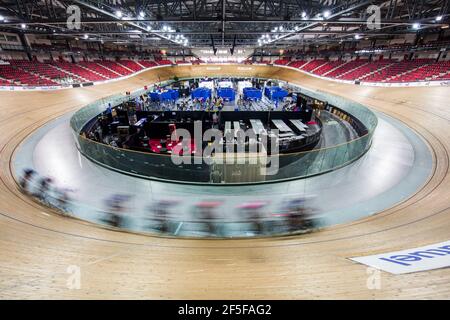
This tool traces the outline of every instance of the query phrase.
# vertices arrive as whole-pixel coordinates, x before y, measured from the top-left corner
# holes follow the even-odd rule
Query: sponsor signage
[[[450,239],[449,241],[417,248],[368,256],[349,258],[351,260],[382,270],[394,274],[401,274],[424,271],[429,270],[448,267],[450,266]]]

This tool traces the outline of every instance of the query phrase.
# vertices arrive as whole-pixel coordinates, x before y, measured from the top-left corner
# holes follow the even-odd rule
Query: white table
[[[265,134],[267,133],[265,128],[264,127],[263,123],[258,119],[250,119],[250,121],[253,131],[254,129],[255,134]]]
[[[309,127],[304,124],[298,119],[294,119],[293,121],[292,119],[290,120],[293,125],[300,131],[302,132],[306,132],[306,129]]]
[[[278,129],[281,132],[292,132],[291,128],[282,120],[280,119],[273,119],[272,122]]]

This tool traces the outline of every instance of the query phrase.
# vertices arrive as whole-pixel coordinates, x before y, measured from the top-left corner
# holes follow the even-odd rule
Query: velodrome
[[[1,150],[0,240],[1,252],[0,297],[7,299],[21,298],[108,299],[185,299],[189,298],[244,299],[318,299],[322,298],[367,299],[421,299],[450,297],[450,269],[440,269],[401,275],[381,273],[381,289],[375,290],[367,289],[367,267],[354,262],[348,258],[423,246],[448,240],[448,231],[450,227],[448,157],[450,143],[448,102],[450,94],[447,86],[425,87],[373,87],[338,83],[313,77],[302,72],[278,66],[219,64],[215,65],[186,65],[170,66],[149,70],[127,79],[88,87],[49,91],[0,92]],[[103,97],[137,89],[175,76],[179,78],[189,77],[220,76],[253,77],[284,80],[309,89],[327,92],[358,102],[401,121],[414,130],[425,140],[433,155],[433,172],[426,184],[411,197],[387,210],[354,222],[326,228],[317,232],[299,236],[238,240],[179,239],[168,237],[153,237],[113,230],[76,219],[64,217],[30,198],[21,192],[13,178],[11,164],[16,150],[24,139],[49,121]],[[82,287],[78,290],[67,290],[67,267],[78,264],[82,271]]]

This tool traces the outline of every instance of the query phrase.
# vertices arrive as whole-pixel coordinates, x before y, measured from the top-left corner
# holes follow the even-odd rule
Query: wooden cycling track
[[[344,84],[323,80],[289,69],[270,66],[218,65],[213,66],[182,66],[153,69],[124,80],[91,87],[51,91],[17,92],[0,92],[0,157],[1,161],[0,208],[0,297],[4,299],[26,298],[51,299],[55,298],[108,299],[212,298],[227,299],[285,299],[352,298],[361,299],[450,298],[450,268],[402,275],[381,274],[381,289],[369,291],[367,284],[368,275],[366,266],[349,261],[348,257],[380,253],[417,247],[449,240],[450,232],[450,184],[449,163],[450,141],[450,87],[390,88],[368,87]],[[310,88],[323,90],[363,103],[398,119],[417,131],[428,142],[434,157],[433,177],[414,196],[390,209],[359,221],[326,229],[312,234],[294,237],[246,240],[192,240],[151,237],[105,229],[86,222],[63,217],[29,199],[18,190],[11,173],[11,158],[21,141],[43,124],[69,111],[77,109],[89,102],[108,95],[141,88],[146,84],[175,77],[230,75],[282,79]],[[69,289],[67,268],[72,265],[79,266],[81,271],[81,289]]]

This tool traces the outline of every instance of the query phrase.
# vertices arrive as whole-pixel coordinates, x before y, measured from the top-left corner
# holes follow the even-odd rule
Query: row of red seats
[[[291,61],[287,59],[278,59],[274,61],[274,64],[279,65],[286,65]]]
[[[443,75],[442,75],[434,79],[435,80],[437,80],[450,81],[450,73],[448,73]]]
[[[107,79],[113,79],[119,77],[119,75],[104,67],[95,62],[94,62],[82,61],[84,62],[79,62],[80,65],[91,70],[103,76]]]
[[[311,71],[326,63],[327,62],[326,60],[318,59],[317,60],[313,60],[306,64],[301,67],[300,69],[307,72],[313,72]]]
[[[427,64],[422,66],[419,68],[408,73],[402,75],[391,80],[390,82],[412,82],[432,80],[438,79],[439,80],[449,80],[446,77],[450,71],[450,61],[439,61],[441,62]]]
[[[57,68],[46,62],[42,63],[36,61],[22,60],[9,60],[10,65],[11,65],[24,70],[28,72],[36,74],[40,76],[44,76],[51,79],[56,80],[61,80],[66,79],[70,77],[76,82],[80,82],[81,79],[75,76],[72,76],[67,73],[62,71]]]
[[[11,80],[1,79],[0,77],[0,86],[9,86],[13,85],[13,82]]]
[[[368,59],[360,59],[356,60],[353,60],[346,63],[337,68],[326,75],[328,77],[333,78],[337,78],[344,74],[349,72],[353,70],[354,69],[358,68],[367,63],[368,63]]]
[[[156,62],[147,60],[139,60],[138,63],[146,68],[149,68],[157,66]]]
[[[124,75],[128,75],[146,68],[150,68],[158,65],[154,61],[142,60],[138,62],[130,60],[122,60],[116,61],[100,60],[93,62],[89,62],[83,61],[76,64],[65,61],[47,61],[43,62],[23,60],[8,60],[6,64],[0,65],[0,85],[50,86],[57,85],[61,82],[70,79],[74,82],[101,81],[117,78]]]
[[[81,78],[85,81],[102,81],[106,80],[106,78],[78,65],[73,63],[60,61],[56,62],[52,62],[53,65]]]
[[[134,70],[132,71],[137,72],[143,69],[143,67],[139,64],[132,60],[118,60],[117,63],[118,63],[123,66],[124,66],[129,69]]]
[[[354,69],[354,70],[339,77],[337,78],[344,80],[361,80],[365,78],[370,76],[371,73],[376,72],[376,71],[386,67],[395,62],[394,60],[383,60],[379,61],[374,61],[364,64],[358,68]]]
[[[157,64],[160,65],[170,65],[173,63],[169,60],[164,60],[165,59],[161,60],[156,60]]]
[[[301,60],[295,60],[297,61],[292,61],[287,65],[294,68],[299,68],[304,65],[304,64],[308,62],[307,61]]]
[[[314,71],[314,74],[321,75],[321,76],[335,68],[339,67],[340,66],[346,62],[342,60],[337,60],[335,61],[330,61],[322,65]]]
[[[120,65],[114,61],[106,60],[95,60],[94,62],[106,68],[123,76],[128,75],[133,73],[133,71],[126,68]]]
[[[30,73],[24,70],[17,67],[10,65],[6,64],[4,65],[0,65],[0,77],[7,80],[11,80],[10,84],[33,86],[52,86],[59,84],[55,82]],[[4,81],[5,84],[8,83]]]
[[[429,59],[417,59],[415,60],[407,61],[403,61],[394,63],[380,71],[376,72],[365,78],[362,80],[369,82],[397,82],[392,79],[396,76],[415,69],[419,67],[433,62]]]
[[[386,82],[390,83],[401,82],[410,82],[432,80],[447,80],[450,69],[450,61],[434,63],[432,59],[417,59],[409,61],[399,61],[387,59],[369,62],[367,59],[360,59],[347,62],[343,61],[329,61],[322,59],[317,59],[308,62],[301,60],[295,61],[291,61],[288,65],[295,68],[298,68],[304,71],[332,78],[352,81],[357,80],[368,82]]]

